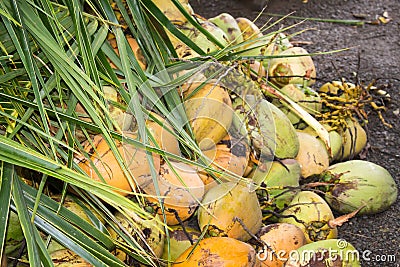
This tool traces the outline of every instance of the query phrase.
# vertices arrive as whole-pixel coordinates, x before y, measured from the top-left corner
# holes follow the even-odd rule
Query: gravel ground
[[[347,20],[360,19],[365,23],[360,26],[348,25],[341,23],[332,23],[312,21],[306,21],[295,29],[312,29],[295,38],[310,52],[328,51],[344,48],[352,48],[344,52],[313,57],[317,68],[318,84],[344,77],[349,81],[356,82],[355,75],[357,72],[360,84],[368,84],[376,79],[375,85],[383,88],[391,95],[391,101],[386,104],[388,110],[383,115],[387,122],[391,124],[393,128],[385,127],[380,121],[376,113],[371,111],[368,124],[369,144],[365,159],[376,163],[386,168],[400,185],[400,167],[398,161],[400,157],[400,132],[399,123],[400,73],[399,69],[400,57],[400,0],[371,0],[367,1],[355,0],[337,0],[325,1],[310,0],[305,5],[299,0],[276,1],[268,1],[268,6],[264,13],[256,23],[261,25],[271,18],[267,13],[276,14],[288,14],[294,11],[293,16],[313,18]],[[362,266],[400,266],[400,222],[399,217],[400,209],[399,200],[387,210],[376,215],[356,217],[339,229],[339,237],[345,239],[356,247],[361,255]],[[251,5],[251,1],[191,0],[191,4],[197,13],[207,18],[226,11],[236,17],[246,17],[252,19],[256,17],[259,4]],[[377,20],[377,16],[387,15],[392,19],[387,23],[378,25],[369,23]],[[279,25],[288,26],[300,21],[295,19],[287,19]]]

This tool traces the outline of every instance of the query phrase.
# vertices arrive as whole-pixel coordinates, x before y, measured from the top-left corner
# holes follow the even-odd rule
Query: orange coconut
[[[154,116],[156,120],[148,119],[146,121],[146,125],[150,131],[154,138],[158,146],[162,149],[166,151],[179,156],[181,155],[181,151],[180,151],[178,139],[172,134],[174,131],[171,125],[163,118],[157,114],[153,113],[152,115]],[[159,122],[155,121],[158,120]]]
[[[225,237],[212,237],[203,239],[197,244],[195,244],[190,247],[177,258],[173,266],[181,267],[204,266],[213,266],[236,267],[243,267],[252,266],[257,267],[261,265],[257,257],[256,252],[254,248],[248,244],[233,238]]]
[[[147,63],[145,58],[136,40],[131,36],[128,36],[126,37],[129,44],[129,45],[134,53],[137,60],[141,68],[144,70],[147,68]],[[117,44],[116,39],[112,39],[109,41],[115,52],[119,55],[119,52]],[[112,68],[117,68],[115,64],[111,62],[110,64]]]
[[[204,155],[211,161],[211,167],[224,173],[226,172],[235,174],[239,176],[243,175],[248,165],[249,157],[250,153],[250,149],[246,142],[242,140],[232,137],[234,136],[227,135],[215,146],[211,149],[203,151]],[[204,170],[199,172],[200,177],[203,179],[204,184],[210,188],[216,184],[216,182],[212,176]],[[215,172],[215,177],[220,178],[224,176]]]
[[[279,267],[284,266],[284,263],[289,259],[291,251],[295,250],[306,244],[306,238],[302,230],[298,227],[292,224],[286,223],[276,223],[265,226],[261,228],[257,235],[265,244],[263,248],[263,253],[260,253],[259,258],[262,262],[261,266],[275,267]]]
[[[132,177],[128,178],[126,174],[121,167],[116,157],[105,140],[102,135],[96,135],[92,143],[86,142],[84,149],[89,154],[90,158],[79,159],[79,165],[93,180],[105,182],[112,186],[128,192],[123,192],[119,191],[122,195],[126,195],[130,192],[135,189],[135,180],[144,178],[145,177],[151,177],[151,166],[148,161],[145,150],[138,148],[131,144],[124,142],[116,141],[117,148],[122,158],[126,165],[128,171],[131,173]],[[160,165],[160,156],[152,154],[155,168],[159,171]],[[127,133],[126,135],[134,139],[136,138],[136,134],[132,133]],[[131,182],[127,180],[131,178]]]

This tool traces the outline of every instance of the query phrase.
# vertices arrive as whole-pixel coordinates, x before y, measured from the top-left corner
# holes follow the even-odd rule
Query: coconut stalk
[[[262,84],[261,87],[262,90],[266,96],[271,96],[278,99],[278,100],[294,113],[304,121],[311,127],[315,130],[318,135],[325,145],[330,156],[331,154],[331,148],[329,134],[327,130],[311,115],[300,106],[288,97],[283,94],[278,90],[266,84]]]

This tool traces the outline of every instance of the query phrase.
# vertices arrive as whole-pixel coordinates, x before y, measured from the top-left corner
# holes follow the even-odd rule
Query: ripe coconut
[[[261,266],[274,267],[279,267],[284,266],[284,264],[289,258],[291,252],[299,248],[307,243],[303,231],[298,227],[292,224],[286,223],[276,223],[265,226],[261,228],[257,235],[262,241],[266,243],[263,248],[261,253],[259,255],[259,259],[262,261]]]
[[[189,97],[184,101],[184,106],[189,123],[192,128],[195,139],[203,151],[211,148],[226,136],[231,125],[233,116],[232,103],[229,95],[226,89],[219,85],[212,82],[206,84],[197,90],[197,89],[201,84],[196,82],[191,84],[190,88],[185,93],[185,97]]]
[[[246,185],[245,182],[238,183],[232,182],[227,182],[215,186],[208,191],[203,198],[202,205],[199,209],[198,214],[198,220],[201,231],[207,231],[208,236],[228,236],[243,241],[248,241],[251,237],[247,231],[250,231],[253,235],[259,230],[262,224],[262,215],[256,193],[250,184]],[[246,230],[243,225],[247,228]]]
[[[250,245],[233,238],[225,237],[211,237],[203,239],[197,244],[195,244],[189,248],[177,258],[173,266],[180,267],[207,266],[241,267],[250,266],[259,267],[260,263],[257,257],[255,249]]]
[[[180,151],[178,139],[172,134],[174,131],[171,125],[163,118],[157,114],[153,113],[152,115],[156,118],[154,120],[150,119],[150,118],[146,120],[146,126],[150,131],[154,138],[158,146],[163,150],[176,155],[181,156],[181,151]],[[151,141],[150,144],[154,145]]]
[[[138,179],[151,179],[151,166],[147,158],[145,150],[140,149],[131,144],[124,142],[116,141],[117,148],[127,168],[132,175],[133,176],[128,178],[118,162],[118,161],[102,135],[96,135],[92,142],[85,141],[84,149],[90,157],[89,159],[85,158],[76,158],[83,171],[94,180],[100,182],[105,182],[110,185],[125,191],[126,192],[117,191],[123,195],[126,195],[130,192],[135,189]],[[160,156],[153,154],[154,167],[158,170],[160,169]],[[136,133],[127,132],[126,136],[136,139]]]
[[[203,197],[205,191],[203,182],[195,169],[185,163],[177,162],[170,162],[171,166],[165,163],[161,166],[157,182],[158,189],[165,208],[166,221],[168,225],[174,225],[179,224],[179,220],[183,221],[189,218],[196,210]],[[145,193],[155,197],[148,197],[148,200],[159,205],[159,200],[156,198],[157,192],[155,183],[151,177],[149,177],[140,181],[139,186]],[[162,214],[161,208],[158,208],[158,214]]]
[[[374,163],[360,160],[349,160],[351,161],[341,162],[330,166],[326,172],[322,175],[323,181],[335,183],[325,195],[325,199],[333,209],[342,213],[349,213],[363,207],[357,214],[374,214],[387,209],[396,201],[398,192],[397,186],[391,174],[384,168]]]
[[[333,130],[333,128],[326,124],[322,124],[322,125],[328,132],[330,144],[331,154],[329,159],[330,163],[331,163],[338,159],[338,158],[341,154],[343,143],[342,133],[341,135],[337,130]],[[305,128],[297,131],[307,133],[315,137],[320,140],[318,134],[312,127],[308,126]]]
[[[147,67],[147,63],[142,51],[139,46],[139,45],[135,39],[131,36],[126,36],[126,38],[130,47],[134,53],[135,56],[142,70],[145,70]],[[108,42],[110,42],[110,44],[118,56],[119,56],[119,52],[117,44],[116,39],[112,39]],[[118,68],[112,61],[110,64],[112,68],[118,69],[116,68]]]
[[[214,147],[211,149],[203,151],[204,155],[212,162],[210,166],[223,173],[227,171],[231,172],[239,176],[243,175],[247,167],[250,153],[250,148],[244,140],[240,140],[232,136],[227,135]],[[205,171],[200,171],[199,174],[205,184],[206,185],[213,186],[217,184],[213,177]],[[215,173],[216,178],[220,178],[224,176],[223,174]],[[208,184],[212,183],[212,185]]]
[[[305,178],[321,173],[328,168],[329,164],[329,155],[327,150],[323,142],[319,139],[312,135],[305,132],[297,131],[300,147],[298,154],[295,158],[301,165],[301,173],[303,178]]]
[[[331,239],[337,237],[337,228],[330,228],[328,224],[330,220],[334,219],[333,213],[325,200],[315,193],[310,191],[300,191],[294,198],[289,205],[289,208],[282,212],[282,215],[291,217],[283,218],[285,217],[280,218],[279,222],[290,223],[299,227],[304,233],[308,243],[320,240]],[[291,216],[295,216],[296,220]]]

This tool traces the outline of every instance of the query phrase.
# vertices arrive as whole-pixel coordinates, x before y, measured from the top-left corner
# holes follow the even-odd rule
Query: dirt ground
[[[313,58],[317,68],[318,84],[344,77],[349,81],[357,82],[354,74],[357,72],[360,84],[367,84],[377,79],[375,85],[387,91],[391,97],[391,101],[386,104],[388,110],[383,115],[387,122],[391,124],[393,128],[385,127],[380,121],[376,113],[371,111],[369,115],[369,123],[367,128],[369,137],[369,148],[365,159],[376,163],[386,168],[400,186],[400,150],[400,129],[399,125],[400,119],[399,111],[400,107],[400,73],[399,69],[400,59],[400,0],[337,0],[325,1],[310,0],[304,5],[301,0],[288,0],[284,1],[272,0],[256,24],[261,25],[271,19],[277,19],[267,14],[288,14],[294,11],[293,16],[313,18],[345,20],[361,19],[365,24],[359,26],[313,21],[307,21],[296,27],[293,32],[302,29],[312,29],[294,38],[306,49],[311,52],[329,51],[344,48],[352,49],[339,53],[315,56]],[[360,253],[363,266],[400,266],[400,205],[398,200],[389,210],[376,215],[356,217],[339,229],[339,237],[345,239],[356,247]],[[251,0],[246,1],[242,0],[231,1],[223,0],[190,0],[195,12],[207,18],[215,16],[225,11],[236,17],[246,17],[252,20],[257,16],[260,4],[251,5]],[[369,22],[374,21],[381,15],[387,15],[392,19],[389,23],[377,25]],[[301,20],[287,18],[279,25],[284,26],[292,25]],[[253,0],[258,4],[262,1]]]

